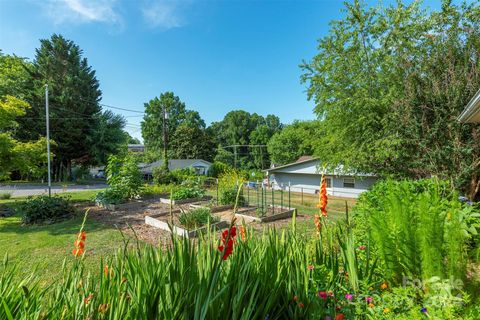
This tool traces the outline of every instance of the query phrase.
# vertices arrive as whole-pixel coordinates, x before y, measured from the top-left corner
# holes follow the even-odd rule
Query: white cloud
[[[142,9],[143,16],[146,21],[151,27],[155,27],[167,29],[180,27],[186,24],[184,13],[184,8],[191,4],[191,1],[187,0],[147,0]]]
[[[122,25],[123,23],[122,17],[115,11],[115,6],[118,0],[50,0],[45,3],[44,9],[47,11],[48,16],[57,24],[72,23],[76,24],[94,22],[100,22],[115,25]]]

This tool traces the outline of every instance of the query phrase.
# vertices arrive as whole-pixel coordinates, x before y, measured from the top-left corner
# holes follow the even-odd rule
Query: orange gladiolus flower
[[[246,241],[246,229],[243,225],[239,227],[240,234],[242,241]]]
[[[77,248],[84,249],[84,245],[85,246],[83,241],[77,240],[74,241],[74,246]]]
[[[104,269],[104,273],[105,277],[108,277],[109,275],[110,274],[108,265],[105,265]]]
[[[77,234],[77,240],[74,241],[74,245],[75,249],[72,250],[72,254],[76,257],[78,257],[84,254],[85,250],[85,245],[84,241],[86,240],[86,233],[87,232],[83,231]]]
[[[86,239],[86,232],[84,231],[82,231],[78,234],[77,238],[82,241],[85,241]]]
[[[72,254],[76,257],[78,257],[84,254],[84,250],[80,248],[77,248],[72,250]]]

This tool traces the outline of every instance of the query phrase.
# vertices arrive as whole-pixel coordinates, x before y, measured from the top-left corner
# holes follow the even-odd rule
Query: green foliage
[[[165,195],[170,194],[171,190],[175,190],[179,187],[178,186],[173,184],[168,184],[154,185],[144,184],[140,189],[140,195],[143,196],[161,195]]]
[[[0,199],[10,199],[11,197],[11,193],[7,192],[3,192],[1,193],[0,194]]]
[[[423,10],[421,2],[405,4],[400,1],[388,6],[369,7],[363,2],[357,0],[346,4],[346,16],[341,20],[332,22],[330,33],[319,41],[318,54],[309,62],[303,64],[303,81],[307,82],[309,98],[315,101],[315,111],[321,121],[319,128],[323,132],[316,144],[316,154],[333,166],[341,164],[366,172],[417,178],[435,176],[453,180],[456,187],[467,193],[471,200],[477,195],[480,164],[480,141],[477,137],[478,126],[474,124],[461,124],[456,119],[480,86],[480,7],[478,1],[456,5],[451,1],[443,1],[440,10]]]
[[[281,130],[282,126],[278,117],[274,115],[261,116],[255,113],[251,114],[242,110],[233,110],[226,114],[222,121],[213,123],[207,130],[216,138],[217,145],[224,146],[257,144],[265,145],[272,135],[277,131]],[[250,147],[237,147],[237,160],[236,167],[245,169],[254,168],[264,168],[269,166],[269,158],[264,147]],[[228,148],[227,150],[223,149],[218,150],[215,160],[220,161],[235,167],[234,148]]]
[[[75,210],[68,198],[57,196],[47,197],[49,196],[40,196],[36,197],[30,197],[25,201],[20,203],[17,208],[17,212],[22,215],[22,219],[25,224],[41,223],[47,220],[56,220],[71,217]]]
[[[210,167],[208,172],[208,176],[217,178],[224,173],[231,169],[231,167],[227,164],[219,161],[215,161]]]
[[[154,182],[157,184],[177,184],[179,185],[183,183],[192,183],[197,182],[203,178],[195,173],[195,170],[192,168],[176,169],[169,171],[164,170],[163,166],[159,166],[154,168],[152,173]]]
[[[108,164],[106,168],[107,180],[109,187],[103,191],[99,192],[96,197],[96,201],[105,204],[117,204],[126,200],[131,199],[139,195],[141,186],[143,182],[141,173],[134,158],[129,153],[122,159],[113,155],[109,157]]]
[[[405,276],[417,279],[429,279],[433,277],[463,279],[466,265],[466,246],[474,231],[469,225],[474,217],[471,207],[459,203],[456,192],[451,192],[447,183],[431,179],[418,181],[387,181],[379,183],[370,191],[362,195],[356,207],[356,220],[359,225],[358,229],[360,233],[371,235],[374,245],[383,262],[387,279],[395,284],[400,284]]]
[[[245,172],[231,169],[221,174],[218,180],[219,196],[219,203],[223,205],[231,205],[235,204],[237,193],[238,188],[246,179]],[[245,200],[243,194],[240,194],[239,199],[239,205],[245,205]]]
[[[45,163],[47,159],[46,146],[46,139],[44,138],[34,141],[21,142],[13,138],[10,131],[15,131],[19,124],[15,121],[17,117],[24,115],[30,106],[24,101],[8,95],[4,98],[0,97],[0,179],[7,179],[12,171],[18,171],[24,178],[40,178],[45,172]]]
[[[294,123],[283,128],[282,131],[275,133],[268,142],[268,152],[270,155],[272,162],[277,165],[282,165],[296,161],[300,157],[306,155],[313,155],[315,146],[318,144],[317,140],[320,123],[319,121],[295,121]]]
[[[171,199],[174,200],[181,200],[195,198],[202,198],[205,194],[205,190],[195,185],[188,185],[186,186],[181,186],[177,188],[177,189],[173,191]]]
[[[171,137],[169,145],[169,158],[178,159],[197,159],[212,160],[214,152],[215,145],[211,136],[205,131],[203,127],[191,126],[191,124],[183,123],[176,128]]]
[[[163,127],[164,109],[168,114],[168,118],[166,122],[169,137],[174,137],[176,141],[171,141],[178,146],[186,144],[193,141],[194,137],[190,131],[184,128],[191,127],[194,132],[205,129],[205,122],[200,116],[198,112],[186,109],[185,103],[182,102],[178,96],[175,96],[173,92],[165,92],[156,97],[145,104],[145,115],[141,124],[142,130],[142,135],[146,148],[152,152],[158,155],[162,154],[164,140],[163,137]],[[175,136],[177,128],[181,125],[184,125],[183,129]],[[182,154],[186,151],[181,150]],[[175,153],[175,149],[171,152]],[[202,142],[197,142],[201,144]]]
[[[219,203],[222,205],[234,205],[236,201],[238,188],[236,187],[233,187],[229,188],[222,188],[220,191],[219,199]],[[245,198],[242,193],[239,196],[238,203],[241,207],[242,206],[246,203]]]
[[[179,221],[181,225],[185,227],[189,230],[197,229],[210,223],[214,223],[220,220],[216,217],[212,216],[210,208],[197,208],[192,210],[181,213],[179,217]]]

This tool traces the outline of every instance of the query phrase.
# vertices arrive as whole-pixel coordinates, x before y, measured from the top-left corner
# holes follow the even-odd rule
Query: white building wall
[[[321,175],[319,174],[306,174],[292,173],[278,172],[276,173],[271,173],[270,177],[270,181],[275,189],[288,190],[289,185],[292,192],[301,192],[314,194],[319,192]],[[370,186],[377,180],[373,177],[355,178],[355,188],[347,188],[343,187],[343,176],[332,176],[326,175],[326,178],[330,178],[332,182],[330,188],[327,188],[327,193],[332,196],[352,198],[357,198],[363,192],[367,191]]]

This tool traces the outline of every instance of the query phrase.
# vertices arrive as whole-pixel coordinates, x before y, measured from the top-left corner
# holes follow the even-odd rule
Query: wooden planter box
[[[190,206],[192,209],[201,208],[209,208],[213,214],[214,213],[224,211],[231,209],[235,206],[231,205],[223,205],[211,207],[205,206],[207,205],[198,204],[192,203],[194,204],[190,204]]]
[[[165,213],[159,213],[161,214],[150,216],[145,216],[145,223],[154,227],[171,232],[178,235],[188,238],[198,237],[196,236],[207,231],[209,226],[204,226],[200,228],[192,230],[188,230],[181,227],[174,225],[171,229],[167,222],[157,219],[158,216],[165,215]],[[210,225],[210,229],[219,229],[224,228],[228,226],[228,221],[220,221]],[[168,215],[171,212],[167,212]],[[181,210],[176,210],[179,212]]]
[[[168,198],[160,198],[160,202],[162,203],[175,205],[191,203],[198,202],[204,200],[209,200],[213,197],[207,196],[206,197],[200,198],[192,198],[177,200],[172,200]]]
[[[262,217],[250,216],[251,215],[242,214],[242,212],[254,211],[257,208],[253,209],[245,210],[238,212],[234,215],[239,219],[243,219],[247,222],[258,222],[262,223],[269,222],[292,217],[296,210],[295,208],[292,208],[276,206],[274,207],[279,210],[281,212],[270,215]]]

